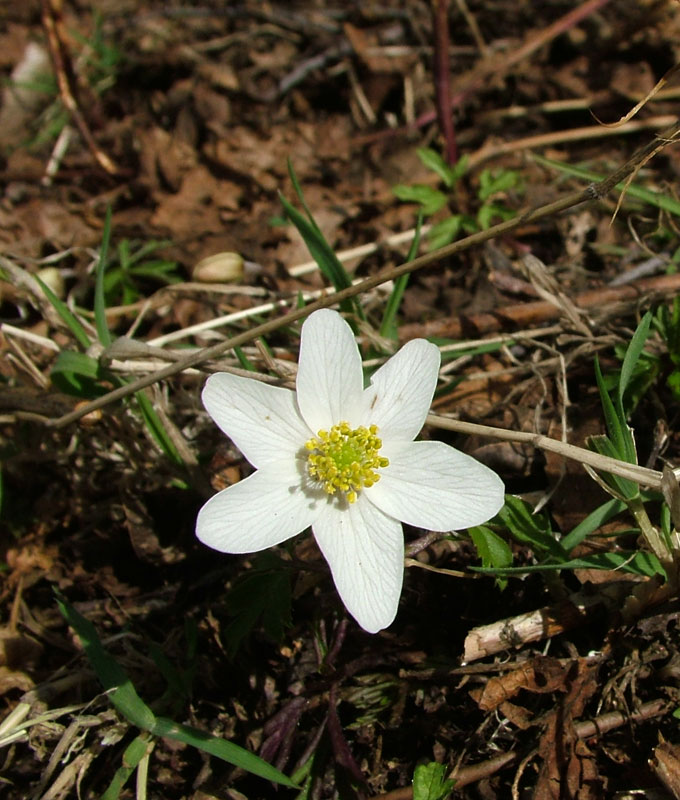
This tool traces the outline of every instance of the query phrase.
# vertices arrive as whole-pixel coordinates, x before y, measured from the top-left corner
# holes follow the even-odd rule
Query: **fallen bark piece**
[[[618,607],[623,598],[630,594],[633,586],[633,581],[618,581],[608,585],[596,594],[591,591],[582,590],[572,595],[567,599],[556,604],[492,623],[471,629],[465,639],[463,663],[468,663],[508,649],[520,647],[527,643],[551,637],[578,626],[593,615],[604,608]]]
[[[493,332],[515,330],[545,323],[563,316],[563,308],[550,302],[542,300],[507,306],[492,311],[469,315],[463,314],[443,318],[424,323],[401,325],[399,331],[399,341],[406,341],[418,337],[440,337],[458,339],[465,337],[476,337]],[[600,311],[610,304],[634,301],[645,295],[659,296],[672,295],[680,290],[680,273],[639,280],[626,286],[604,287],[579,293],[572,300],[576,307],[583,310],[591,309]]]

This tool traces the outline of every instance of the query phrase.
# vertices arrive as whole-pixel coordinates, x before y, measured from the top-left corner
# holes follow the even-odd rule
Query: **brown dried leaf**
[[[536,693],[546,693],[568,690],[565,681],[568,670],[557,660],[549,657],[537,656],[525,665],[498,678],[494,677],[490,679],[477,699],[480,709],[487,711],[493,710],[516,695],[522,689]]]
[[[655,772],[657,776],[676,800],[680,800],[680,746],[672,744],[668,742],[663,742],[654,750],[654,759],[650,760],[650,765]]]
[[[573,721],[581,716],[588,700],[597,689],[596,667],[587,664],[586,659],[576,659],[570,666],[565,676],[567,688],[567,695],[559,698],[555,708],[548,717],[547,725],[540,742],[538,750],[543,760],[534,795],[535,800],[594,800],[603,796],[603,783],[598,773],[596,763],[586,745],[578,739]]]

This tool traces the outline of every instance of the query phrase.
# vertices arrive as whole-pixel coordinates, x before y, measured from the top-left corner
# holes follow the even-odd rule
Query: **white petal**
[[[478,525],[493,517],[504,504],[504,485],[496,473],[471,457],[441,442],[420,441],[403,444],[385,445],[381,451],[390,461],[390,465],[380,471],[380,481],[364,491],[365,497],[385,513],[411,525],[437,531],[447,531]]]
[[[362,399],[363,404],[362,425],[377,424],[378,434],[383,441],[390,440],[411,441],[422,428],[429,410],[436,385],[441,355],[437,347],[423,339],[416,339],[407,343],[379,369],[374,373]]]
[[[348,611],[367,632],[374,633],[390,625],[396,615],[403,580],[404,564],[403,530],[399,521],[385,515],[360,496],[356,503],[343,508],[331,502],[313,524],[313,529],[318,545],[329,564],[337,590]]]
[[[255,473],[213,496],[199,511],[196,526],[196,534],[199,540],[210,547],[226,553],[245,553],[256,552],[280,543],[299,533],[309,526],[320,513],[322,505],[313,497],[301,490],[299,473],[284,462]]]
[[[297,400],[302,416],[314,433],[344,420],[353,425],[357,424],[363,386],[363,376],[360,355],[351,328],[336,311],[322,309],[311,314],[302,326],[301,341],[297,379]]]
[[[202,393],[202,400],[210,415],[223,432],[229,436],[253,466],[260,467],[299,451],[312,434],[299,415],[295,399],[295,393],[286,389],[265,384],[255,380],[224,373],[217,373],[208,378]]]

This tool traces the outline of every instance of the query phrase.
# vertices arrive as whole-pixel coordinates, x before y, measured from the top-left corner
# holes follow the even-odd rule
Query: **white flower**
[[[370,385],[364,390],[361,358],[349,325],[333,310],[318,310],[309,316],[302,329],[296,392],[225,373],[209,376],[201,397],[209,414],[257,471],[212,497],[199,512],[196,530],[199,540],[218,551],[249,554],[278,544],[311,526],[319,547],[330,566],[335,585],[348,611],[366,631],[374,633],[390,625],[396,614],[403,581],[404,553],[402,522],[440,532],[478,525],[495,515],[503,504],[504,484],[493,471],[466,455],[438,441],[412,441],[423,426],[436,385],[440,361],[437,347],[420,338],[409,342],[372,375]]]

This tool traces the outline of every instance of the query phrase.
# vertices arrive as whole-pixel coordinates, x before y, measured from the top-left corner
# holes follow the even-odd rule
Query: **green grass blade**
[[[158,716],[152,732],[156,735],[176,740],[192,746],[265,779],[293,788],[298,788],[289,778],[267,762],[245,749],[226,740],[212,736],[203,731],[181,724],[176,723],[169,719]]]
[[[242,368],[249,371],[253,372],[257,371],[255,367],[245,353],[242,348],[237,346],[233,348],[235,354]]]
[[[316,224],[311,222],[292,205],[281,193],[279,196],[287,217],[295,225],[314,259],[324,275],[332,284],[337,291],[347,288],[351,285],[351,279]]]
[[[60,300],[48,286],[36,275],[35,279],[40,286],[57,313],[69,329],[83,349],[89,348],[92,343],[82,324],[64,302]]]
[[[320,233],[322,233],[316,222],[305,200],[303,191],[298,179],[291,160],[290,157],[287,161],[287,169],[295,192],[301,205],[303,208],[311,225]]]
[[[62,614],[78,635],[88,658],[111,702],[119,713],[135,726],[156,735],[182,741],[262,777],[289,786],[295,786],[292,781],[268,763],[241,747],[203,732],[174,722],[164,717],[157,717],[139,696],[126,673],[103,647],[93,625],[75,610],[60,594],[56,593],[58,606]]]
[[[619,183],[615,188],[619,190],[627,190],[625,194],[680,217],[680,202],[672,197],[668,196],[631,184],[626,187],[624,183]],[[532,158],[538,163],[557,170],[569,175],[583,179],[587,181],[598,182],[604,180],[607,176],[588,170],[549,159],[533,153]]]
[[[410,277],[410,273],[406,273],[395,280],[393,290],[387,302],[383,318],[380,329],[381,336],[397,341],[398,336],[398,331],[396,321],[396,316],[402,301],[404,292]],[[422,209],[418,213],[414,236],[406,259],[407,263],[413,260],[416,256],[419,248],[421,236],[421,230],[424,217]]]
[[[553,537],[549,519],[543,515],[532,514],[529,505],[518,497],[507,494],[505,498],[505,503],[497,517],[508,529],[515,540],[525,544],[529,544],[537,554],[549,554],[558,561],[566,560],[567,554],[560,543]]]
[[[106,317],[106,311],[104,278],[106,270],[111,230],[111,210],[110,205],[107,209],[104,226],[99,256],[96,269],[94,307],[95,325],[100,343],[105,347],[111,344],[112,340]]]
[[[516,575],[548,571],[571,569],[583,569],[616,570],[620,572],[651,577],[655,575],[666,577],[666,572],[657,557],[653,554],[645,551],[597,553],[557,563],[500,568],[469,567],[470,571],[481,572],[494,575]]]
[[[135,397],[139,405],[140,411],[147,427],[151,435],[166,455],[178,465],[183,466],[184,463],[174,443],[167,432],[154,408],[152,403],[143,389],[135,393]]]
[[[101,796],[101,800],[118,800],[121,791],[141,761],[148,754],[150,747],[148,735],[144,734],[135,738],[128,746],[124,752],[121,767],[119,767],[105,792]]]
[[[569,552],[584,541],[588,536],[608,521],[624,511],[627,507],[623,501],[616,499],[612,499],[607,501],[588,515],[587,517],[559,541],[566,551]]]
[[[599,364],[599,360],[596,356],[594,363],[595,374],[600,396],[607,429],[609,438],[614,448],[616,457],[622,460],[626,460],[626,447],[624,430],[623,429],[626,424],[625,419],[622,420],[613,403],[605,385]]]
[[[632,338],[625,355],[622,366],[619,380],[618,395],[621,408],[624,408],[624,394],[647,340],[653,315],[649,310],[641,320]]]
[[[111,702],[119,713],[135,726],[144,730],[151,731],[156,721],[155,714],[140,698],[126,673],[103,647],[93,625],[75,610],[60,594],[56,593],[59,610],[78,635],[88,658],[100,682],[106,691]]]
[[[309,221],[306,216],[300,213],[282,194],[278,194],[285,211],[286,215],[300,233],[312,257],[327,280],[332,284],[336,291],[340,291],[351,286],[351,280],[348,274],[316,224]],[[359,303],[354,299],[349,299],[342,302],[340,306],[343,311],[356,314],[360,319],[365,319],[365,315]]]

